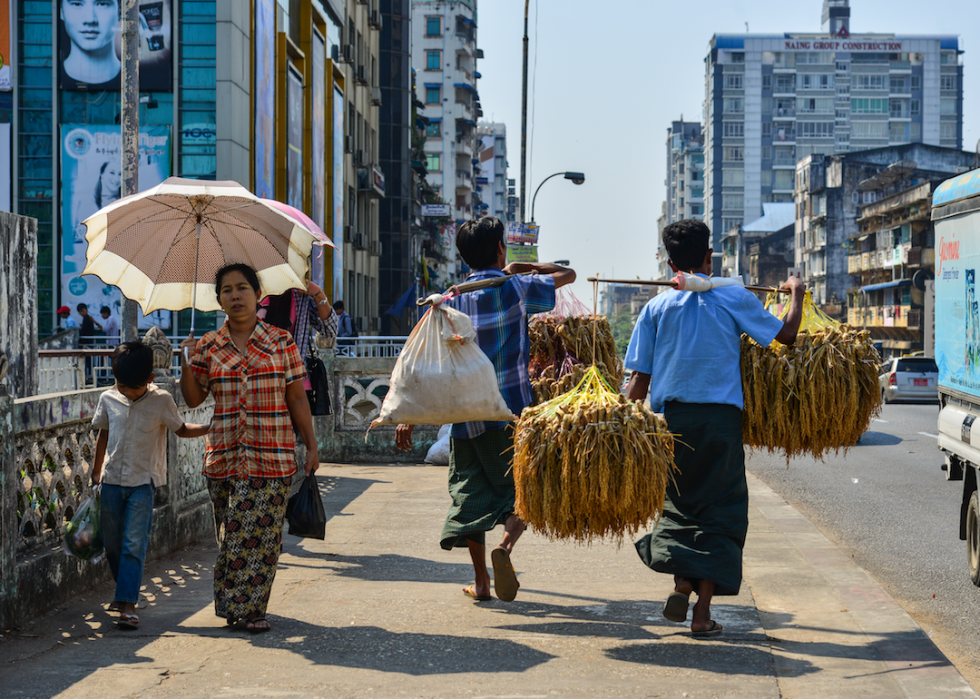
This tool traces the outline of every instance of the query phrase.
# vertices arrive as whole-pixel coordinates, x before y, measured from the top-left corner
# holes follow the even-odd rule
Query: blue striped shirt
[[[552,275],[514,276],[499,287],[467,293],[446,302],[470,317],[477,335],[477,343],[494,365],[499,389],[511,412],[518,416],[532,401],[533,395],[528,372],[530,345],[528,330],[528,316],[553,309],[555,305],[555,284]],[[454,424],[451,436],[460,439],[472,439],[489,430],[504,429],[506,422],[470,422]],[[466,281],[477,281],[505,275],[499,268],[476,271]]]

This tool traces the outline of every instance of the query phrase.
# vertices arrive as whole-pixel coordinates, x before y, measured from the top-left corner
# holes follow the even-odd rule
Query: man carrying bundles
[[[691,627],[693,636],[717,636],[723,628],[710,617],[712,595],[738,595],[742,576],[742,551],[748,526],[748,492],[745,474],[742,429],[743,400],[740,367],[740,339],[743,332],[765,347],[775,340],[788,345],[794,344],[801,319],[804,290],[800,280],[792,276],[782,287],[793,294],[785,323],[765,310],[761,301],[742,286],[725,286],[702,292],[670,290],[653,298],[640,313],[626,354],[625,367],[633,372],[626,392],[630,400],[644,400],[649,392],[652,410],[664,413],[667,425],[676,438],[675,461],[680,473],[668,484],[663,515],[654,531],[635,544],[642,561],[653,570],[674,575],[675,586],[662,611],[669,621],[686,622],[691,592],[698,592]],[[713,269],[709,227],[697,220],[683,220],[667,226],[662,234],[671,269],[708,277]]]
[[[479,346],[492,362],[500,391],[511,412],[518,416],[533,400],[528,370],[530,346],[528,334],[528,315],[551,310],[555,305],[555,289],[575,281],[575,271],[554,264],[506,263],[505,227],[497,217],[484,217],[464,222],[457,235],[456,244],[461,257],[473,271],[467,281],[479,281],[511,274],[534,273],[527,276],[514,276],[498,287],[466,293],[448,302],[471,318]],[[510,558],[514,545],[525,529],[525,523],[514,513],[515,487],[510,465],[513,431],[511,422],[472,422],[452,425],[449,473],[449,490],[453,501],[441,534],[441,548],[468,547],[474,568],[475,583],[462,590],[468,597],[481,601],[490,599],[490,578],[486,563],[485,533],[501,523],[506,527],[501,543],[491,554],[494,571],[494,590],[501,601],[513,601],[519,587]],[[399,425],[396,431],[396,445],[403,450],[411,449],[412,425]]]

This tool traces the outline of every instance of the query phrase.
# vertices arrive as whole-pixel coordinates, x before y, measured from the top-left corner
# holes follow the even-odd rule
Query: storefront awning
[[[873,291],[883,289],[911,285],[911,279],[902,279],[888,282],[873,284],[861,287],[860,290],[864,292]]]

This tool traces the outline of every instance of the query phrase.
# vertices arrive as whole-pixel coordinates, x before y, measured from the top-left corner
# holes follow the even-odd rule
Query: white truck
[[[980,170],[975,170],[946,181],[937,188],[933,197],[931,216],[935,227],[936,266],[935,285],[935,352],[939,373],[938,385],[940,404],[938,427],[938,446],[945,456],[944,470],[949,481],[962,481],[963,485],[959,525],[960,538],[967,541],[969,573],[973,583],[980,586],[980,496],[978,492],[978,471],[980,465],[980,297],[977,293],[977,274],[980,270]]]

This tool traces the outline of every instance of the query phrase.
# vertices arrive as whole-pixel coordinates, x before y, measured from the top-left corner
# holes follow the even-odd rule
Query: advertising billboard
[[[506,240],[508,245],[515,244],[538,244],[539,225],[532,223],[508,222],[506,225]]]
[[[344,239],[343,234],[344,216],[344,95],[340,90],[335,88],[333,99],[333,200],[332,235],[336,248],[333,255],[334,264],[333,275],[334,284],[333,299],[342,301],[344,297]]]
[[[12,67],[10,63],[10,5],[9,0],[0,0],[0,91],[10,91],[12,88]]]
[[[286,203],[300,210],[304,210],[303,193],[303,84],[302,77],[291,67],[287,72],[287,126],[286,130],[287,152],[287,194]]]
[[[313,221],[325,232],[326,202],[326,96],[326,43],[324,38],[314,29],[311,48],[312,82],[310,87],[312,107],[311,112],[311,205],[309,214]],[[311,276],[317,284],[322,284],[324,277],[324,249],[315,245],[311,261]]]
[[[62,240],[61,303],[74,311],[78,303],[85,303],[97,314],[101,306],[107,306],[117,318],[121,308],[121,294],[117,288],[107,285],[93,275],[80,276],[86,264],[86,228],[81,222],[121,197],[122,161],[121,131],[119,125],[67,125],[61,125],[61,204]],[[146,190],[163,182],[170,174],[171,152],[171,134],[169,125],[148,125],[142,127],[139,136],[139,184],[141,190]],[[140,329],[147,329],[152,326],[170,328],[170,311],[159,311],[146,318],[140,318]]]
[[[121,4],[119,0],[60,0],[58,4],[59,24],[59,69],[60,87],[65,90],[118,91],[121,87]],[[139,5],[139,49],[140,91],[171,91],[173,86],[172,67],[172,41],[171,0],[140,0]]]
[[[254,184],[253,191],[258,197],[275,199],[275,136],[274,132],[275,112],[275,0],[254,0],[254,25],[253,40],[254,62],[253,116],[254,122]]]

